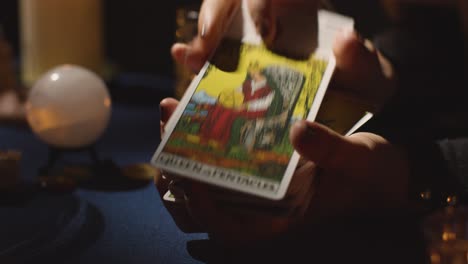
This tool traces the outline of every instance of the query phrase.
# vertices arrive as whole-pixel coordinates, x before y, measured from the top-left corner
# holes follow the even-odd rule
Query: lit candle
[[[99,74],[102,74],[103,62],[102,41],[101,0],[20,0],[21,53],[21,62],[22,80],[26,86],[30,87],[38,78],[48,70],[58,65],[70,63],[85,67]]]

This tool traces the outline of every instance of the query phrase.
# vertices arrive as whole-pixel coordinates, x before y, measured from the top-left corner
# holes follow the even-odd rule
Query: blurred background
[[[154,75],[171,79],[175,76],[176,71],[169,51],[172,44],[176,41],[177,11],[183,8],[196,11],[202,0],[183,0],[165,1],[163,6],[160,1],[152,0],[136,0],[132,1],[110,0],[102,0],[103,38],[103,50],[107,67],[112,67],[114,77],[120,73],[126,73]],[[363,34],[372,35],[387,24],[385,17],[378,1],[363,0],[361,1],[350,1],[335,1],[334,6],[339,11],[354,16],[356,20],[356,25]],[[0,7],[0,23],[3,27],[5,38],[11,43],[15,57],[20,61],[21,53],[21,41],[19,7],[21,1],[15,0],[2,0]],[[366,6],[366,8],[356,8],[356,5]],[[369,24],[369,17],[375,22]]]
[[[464,57],[468,57],[467,46],[460,32],[468,32],[468,22],[461,23],[456,5],[467,1],[449,0],[445,1],[381,0],[359,0],[355,1],[337,0],[320,0],[324,7],[333,11],[353,17],[355,21],[355,28],[363,37],[371,39],[380,50],[394,65],[408,88],[404,89],[408,107],[412,109],[416,103],[427,105],[427,109],[420,111],[433,111],[431,105],[443,103],[443,108],[450,113],[439,117],[431,118],[430,122],[436,119],[446,122],[453,119],[446,116],[452,115],[451,107],[464,108],[463,100],[454,104],[454,98],[467,98],[468,93],[458,88],[464,73]],[[102,44],[103,70],[109,82],[113,99],[132,100],[137,104],[144,102],[155,104],[160,97],[167,96],[180,97],[194,75],[181,65],[175,65],[170,54],[171,45],[177,41],[189,41],[196,32],[197,10],[203,0],[175,0],[162,2],[155,0],[94,0],[101,4],[100,15],[102,29],[97,31]],[[10,42],[18,76],[22,75],[23,58],[25,54],[21,47],[21,3],[49,4],[54,6],[66,4],[58,0],[2,0],[0,7],[0,24],[3,28],[5,39]],[[84,48],[78,44],[69,41],[59,47],[67,48],[73,52]],[[74,1],[66,2],[70,5],[94,5],[93,0]],[[37,45],[31,44],[37,54],[44,51]],[[454,87],[441,94],[440,87]],[[457,127],[460,122],[454,120],[448,125]],[[443,73],[437,65],[446,65]],[[401,111],[406,119],[408,109]],[[83,42],[92,41],[86,37]],[[412,126],[412,122],[410,118],[407,123]],[[418,116],[428,116],[426,112]],[[36,24],[30,21],[31,28]],[[79,58],[84,56],[74,54]],[[63,37],[56,40],[62,41]],[[97,56],[87,55],[92,58]]]
[[[153,170],[148,172],[142,184],[127,180],[117,168],[131,168],[133,177],[141,177],[143,167],[134,167],[149,160],[160,140],[158,102],[166,96],[180,96],[192,74],[182,67],[175,65],[170,54],[171,45],[177,41],[188,41],[196,32],[197,11],[202,0],[47,0],[0,0],[0,13],[0,81],[9,75],[22,76],[23,58],[21,21],[26,18],[31,19],[30,29],[39,25],[29,16],[21,16],[21,3],[50,4],[55,7],[64,5],[75,6],[100,3],[99,13],[102,29],[96,30],[102,49],[97,54],[102,57],[113,105],[109,127],[98,144],[98,155],[104,158],[104,170],[96,171],[97,184],[83,186],[69,196],[32,196],[27,190],[20,194],[25,210],[17,210],[9,205],[1,208],[2,222],[0,233],[0,252],[4,253],[4,248],[19,243],[26,245],[15,252],[21,257],[32,248],[34,263],[41,262],[36,249],[45,247],[43,257],[49,261],[48,253],[70,257],[69,250],[80,255],[80,263],[153,263],[157,262],[188,263],[201,254],[189,249],[188,241],[205,237],[201,236],[189,237],[178,229],[161,203],[159,195],[152,183]],[[364,37],[371,39],[391,60],[400,72],[401,98],[389,107],[391,113],[381,113],[379,121],[374,119],[376,128],[383,128],[387,136],[399,137],[399,133],[429,137],[468,135],[468,122],[466,106],[468,95],[463,82],[464,52],[462,30],[468,35],[468,19],[462,28],[454,2],[468,3],[466,0],[439,0],[440,5],[423,5],[424,0],[407,0],[407,4],[392,0],[322,0],[324,7],[354,18],[357,31]],[[413,239],[405,239],[414,229],[400,229],[393,216],[384,220],[383,234],[370,227],[371,237],[391,236],[380,250],[374,247],[374,240],[362,235],[364,225],[359,221],[357,230],[346,218],[346,225],[331,223],[333,229],[327,227],[314,245],[313,255],[343,258],[359,254],[375,262],[374,256],[398,259],[398,249],[402,249],[404,254],[416,246]],[[35,138],[29,130],[0,125],[0,149],[18,150],[21,155],[21,177],[36,183],[39,169],[48,162],[51,153],[45,144]],[[74,41],[64,41],[65,37],[49,33],[59,44],[56,52],[71,51],[84,52],[94,38],[84,37]],[[71,22],[83,22],[93,32],[93,21],[70,19],[72,12],[54,12],[69,20],[71,31],[61,30],[71,38],[72,31],[84,29]],[[59,182],[55,187],[53,180],[45,185],[47,191],[66,193],[76,188],[77,182]],[[11,44],[11,56],[2,56],[2,38]],[[82,164],[87,154],[73,153],[72,163]],[[365,245],[372,244],[372,252],[362,250],[362,243],[356,243],[356,237],[364,238]],[[375,218],[364,215],[370,226],[375,226]],[[36,49],[37,54],[45,50],[38,45],[31,44],[29,48]],[[37,19],[49,19],[52,13],[44,9],[43,16]],[[44,230],[44,240],[37,238],[37,230]],[[344,249],[346,254],[333,254],[337,248]],[[9,61],[13,61],[14,75],[9,70]],[[0,82],[0,96],[6,89]],[[31,203],[26,203],[31,196],[38,199]],[[32,14],[38,11],[37,7],[28,9]],[[346,239],[337,241],[335,233]],[[329,245],[331,251],[321,250]],[[17,196],[13,196],[14,203],[18,202]],[[45,34],[35,34],[36,39]],[[49,28],[56,28],[52,21]],[[426,0],[432,4],[438,0]],[[40,220],[37,212],[43,212]],[[38,223],[32,226],[31,219]],[[393,254],[387,254],[390,247]]]
[[[176,9],[185,8],[195,9],[201,4],[202,0],[177,0],[165,1],[163,6],[160,1],[152,0],[135,0],[130,2],[121,0],[101,0],[103,7],[102,14],[103,24],[104,49],[107,62],[116,65],[121,71],[138,72],[173,76],[172,60],[168,51],[175,40],[176,20]],[[356,27],[360,33],[367,37],[371,38],[377,33],[387,28],[403,16],[410,10],[412,5],[418,6],[420,13],[425,13],[418,4],[405,4],[411,7],[406,9],[404,4],[394,4],[399,1],[387,0],[378,1],[370,0],[349,1],[337,0],[322,0],[325,6],[332,8],[336,11],[353,17],[356,21]],[[0,7],[0,23],[4,29],[6,37],[12,44],[15,55],[20,55],[20,51],[19,0],[2,0]],[[440,11],[440,7],[436,8]]]
[[[159,75],[172,78],[174,72],[169,50],[175,40],[176,20],[176,8],[199,5],[199,0],[171,1],[166,1],[162,6],[160,1],[150,0],[118,1],[112,0],[102,0],[103,37],[104,53],[106,64],[114,67],[117,72],[128,72]],[[2,0],[0,7],[0,23],[3,27],[5,36],[11,44],[15,55],[18,59],[21,55],[20,42],[20,27],[19,6],[20,0]]]

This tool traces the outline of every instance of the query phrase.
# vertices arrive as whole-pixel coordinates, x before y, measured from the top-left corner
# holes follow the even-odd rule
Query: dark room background
[[[170,53],[170,48],[175,40],[175,24],[176,8],[184,6],[198,7],[203,0],[171,0],[167,1],[149,0],[101,0],[103,4],[103,21],[105,53],[107,62],[124,72],[154,74],[173,77],[173,63]],[[337,12],[353,16],[356,21],[356,27],[364,36],[371,37],[377,30],[385,26],[384,15],[378,1],[372,0],[348,1],[331,1]],[[11,43],[16,57],[21,56],[19,47],[18,0],[2,0],[0,4],[0,25],[2,25],[5,36]],[[368,23],[370,18],[373,23]]]
[[[106,60],[125,72],[136,72],[172,76],[172,60],[169,52],[175,36],[175,9],[181,6],[198,6],[200,1],[194,0],[164,1],[152,0],[134,0],[130,1],[120,0],[103,0],[103,18],[105,50]],[[3,27],[4,34],[13,47],[15,56],[20,56],[19,41],[19,35],[18,0],[2,0],[0,4],[0,23]]]

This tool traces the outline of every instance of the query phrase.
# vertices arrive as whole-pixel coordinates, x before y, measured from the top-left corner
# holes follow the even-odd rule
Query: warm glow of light
[[[446,201],[449,205],[454,204],[457,202],[457,197],[455,196],[448,196],[446,199]]]
[[[104,106],[108,108],[111,106],[111,99],[108,97],[104,99]]]
[[[448,231],[444,231],[442,235],[442,239],[445,241],[451,240],[455,240],[456,238],[456,233]]]
[[[28,124],[29,124],[36,135],[48,144],[60,147],[73,148],[86,146],[94,142],[102,134],[108,123],[111,109],[111,98],[108,92],[105,84],[100,77],[83,67],[71,65],[61,65],[48,72],[32,87],[26,106]]]
[[[441,260],[440,257],[439,253],[435,252],[432,252],[430,256],[431,262],[431,263],[435,264],[439,264]]]
[[[57,81],[60,77],[60,75],[56,73],[52,73],[54,74],[51,74],[50,79],[53,81]]]
[[[429,200],[431,197],[431,192],[427,190],[428,191],[421,192],[420,195],[421,199],[425,200]]]

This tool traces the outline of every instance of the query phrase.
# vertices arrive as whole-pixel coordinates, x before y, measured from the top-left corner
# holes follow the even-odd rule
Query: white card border
[[[310,121],[314,121],[318,113],[321,104],[335,69],[336,63],[334,55],[327,52],[325,50],[317,49],[313,56],[320,58],[328,58],[327,67],[322,77],[320,84],[316,93],[313,101],[312,106],[306,119]],[[293,176],[297,166],[300,156],[295,150],[292,155],[286,170],[283,179],[280,184],[280,187],[276,195],[265,197],[270,199],[279,200],[283,198],[287,192],[290,182]]]
[[[242,188],[237,185],[230,185],[223,182],[220,184],[217,182],[209,180],[205,177],[192,174],[184,174],[186,171],[174,167],[166,166],[157,162],[159,156],[164,148],[178,121],[182,115],[186,107],[203,77],[210,64],[207,62],[202,69],[196,76],[189,86],[187,91],[182,98],[175,111],[168,121],[165,127],[165,132],[157,149],[151,160],[152,164],[162,169],[180,176],[213,185],[270,199],[277,200],[284,198],[299,160],[299,155],[295,150],[293,153],[286,169],[283,177],[275,194],[274,193],[263,191],[251,191],[250,189]],[[310,110],[307,117],[307,120],[314,121],[319,109],[334,71],[336,62],[334,57],[327,52],[319,49],[314,54],[318,59],[327,59],[327,67],[323,75],[319,86],[317,90]]]

